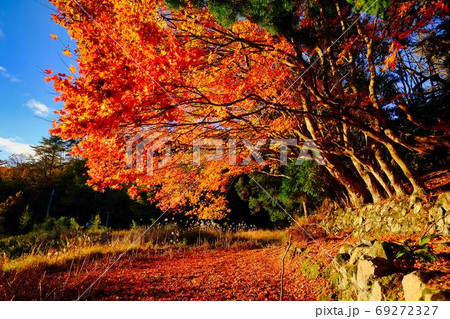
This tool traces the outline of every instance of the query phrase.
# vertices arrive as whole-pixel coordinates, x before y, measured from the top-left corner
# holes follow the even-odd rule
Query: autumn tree
[[[366,1],[214,0],[203,2],[146,0],[131,2],[115,0],[51,0],[60,13],[52,17],[77,41],[77,49],[71,53],[78,63],[78,69],[72,66],[66,74],[46,71],[64,105],[52,132],[66,139],[80,140],[73,153],[87,159],[91,185],[96,189],[129,187],[129,195],[136,196],[143,191],[164,210],[173,207],[205,217],[221,217],[227,209],[223,194],[235,176],[252,172],[276,173],[279,168],[279,144],[263,143],[263,139],[281,139],[312,140],[320,150],[327,172],[346,189],[341,195],[351,206],[411,192],[426,193],[423,182],[405,157],[405,153],[428,154],[438,145],[448,148],[448,119],[435,119],[425,123],[414,117],[418,95],[427,102],[432,95],[448,94],[448,79],[444,53],[435,52],[434,58],[426,58],[426,40],[436,27],[444,23],[449,8],[443,0],[408,1]],[[127,165],[127,142],[137,135],[144,139],[161,140],[172,148],[171,161],[150,170]],[[226,154],[235,154],[231,161],[225,155],[222,160],[210,161],[203,157],[199,166],[192,161],[193,140],[222,139]],[[395,112],[401,112],[408,125],[420,127],[420,132],[401,131],[396,121]],[[264,162],[249,161],[249,144],[257,146],[264,158]],[[154,148],[153,160],[157,162],[166,158],[163,149]],[[299,153],[302,143],[290,148],[290,157]],[[135,151],[133,161],[139,157]]]

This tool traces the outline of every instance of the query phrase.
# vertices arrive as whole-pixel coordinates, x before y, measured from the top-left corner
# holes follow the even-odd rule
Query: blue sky
[[[64,28],[51,21],[51,5],[45,0],[0,0],[0,151],[0,159],[4,159],[13,153],[26,153],[30,151],[29,145],[37,144],[42,136],[47,136],[51,123],[41,118],[55,118],[53,111],[61,107],[60,103],[55,103],[53,99],[55,95],[52,85],[45,82],[43,71],[50,68],[55,72],[67,72],[67,65],[77,65],[75,60],[62,55],[65,46],[71,44],[71,49],[75,48]],[[58,40],[51,40],[50,34],[58,35]]]

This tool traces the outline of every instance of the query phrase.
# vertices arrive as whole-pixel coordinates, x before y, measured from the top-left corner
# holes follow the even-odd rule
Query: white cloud
[[[20,82],[20,79],[19,79],[8,72],[6,68],[2,66],[0,66],[0,72],[1,76],[11,81],[12,82]]]
[[[35,152],[34,151],[30,145],[28,144],[18,142],[13,138],[4,138],[0,137],[0,150],[10,154],[20,154],[31,155]]]
[[[38,116],[45,117],[49,115],[51,111],[49,107],[48,107],[44,104],[34,99],[30,99],[25,105],[30,109],[32,110],[34,114]]]

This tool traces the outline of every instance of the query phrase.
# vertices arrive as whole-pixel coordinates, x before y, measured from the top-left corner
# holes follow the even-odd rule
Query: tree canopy
[[[321,152],[326,170],[342,187],[342,199],[351,206],[411,192],[422,193],[427,192],[408,156],[426,156],[439,147],[448,152],[449,117],[437,111],[448,96],[448,51],[435,39],[444,36],[448,19],[448,5],[443,0],[401,1],[366,1],[214,0],[203,2],[146,0],[127,2],[116,0],[50,0],[60,11],[52,17],[77,41],[77,47],[71,54],[76,57],[78,68],[71,66],[66,74],[47,71],[47,81],[52,81],[64,105],[52,131],[63,138],[79,140],[72,154],[86,158],[91,185],[96,189],[129,187],[129,194],[135,197],[144,192],[163,209],[180,209],[207,218],[221,217],[228,210],[224,194],[236,176],[261,171],[275,175],[280,168],[275,145],[263,144],[260,149],[265,159],[264,165],[251,160],[246,166],[249,151],[241,141],[245,139],[255,146],[262,139],[296,139],[300,141],[313,140]],[[161,138],[173,148],[170,163],[151,172],[127,165],[127,140],[144,132],[148,138]],[[202,160],[199,166],[192,164],[192,140],[213,138],[223,140],[226,153],[236,148],[236,165],[231,165],[228,156],[219,161]],[[158,162],[166,158],[162,149],[153,156]],[[298,153],[302,143],[290,150],[290,155]]]

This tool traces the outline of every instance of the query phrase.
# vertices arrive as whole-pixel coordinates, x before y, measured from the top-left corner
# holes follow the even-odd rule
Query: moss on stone
[[[402,282],[403,274],[399,273],[393,273],[393,274],[381,277],[377,279],[381,287],[383,295],[384,295],[386,300],[389,301],[394,301],[398,300],[398,296],[399,294],[402,290]]]
[[[344,264],[350,259],[350,255],[347,253],[340,253],[336,255],[335,260],[339,265],[343,265]]]
[[[356,275],[357,271],[357,266],[355,263],[354,265],[350,265],[346,267],[346,270],[348,274],[350,277],[354,277]]]
[[[318,264],[315,262],[313,262],[308,259],[307,259],[302,263],[301,270],[302,273],[306,278],[311,279],[317,279],[318,275],[319,277],[320,269],[319,264]]]

